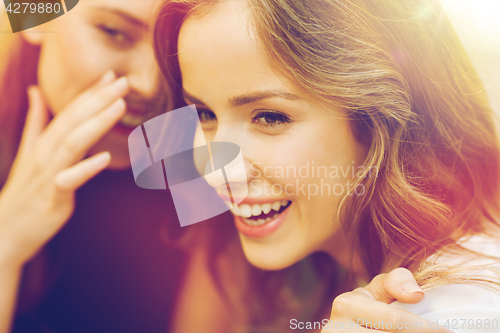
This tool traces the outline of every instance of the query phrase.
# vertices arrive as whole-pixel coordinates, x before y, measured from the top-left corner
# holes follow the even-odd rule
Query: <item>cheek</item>
[[[265,160],[261,160],[262,165],[271,165],[272,174],[268,170],[269,180],[275,184],[279,184],[280,188],[288,189],[287,195],[297,203],[297,211],[303,218],[315,216],[318,223],[330,223],[330,217],[335,216],[336,204],[343,196],[347,194],[353,183],[358,171],[358,166],[362,165],[364,156],[364,148],[356,142],[350,132],[347,120],[326,126],[319,124],[315,126],[307,126],[307,133],[300,134],[296,133],[290,136],[288,140],[276,146],[271,154],[266,154]],[[332,128],[337,129],[333,135]]]
[[[205,136],[201,127],[202,126],[198,126],[196,129],[195,134],[193,145],[193,147],[201,147],[207,144],[205,137]]]
[[[92,27],[67,20],[53,25],[56,33],[48,35],[42,45],[38,71],[38,81],[51,111],[55,114],[59,113],[72,99],[95,83],[105,71],[116,66],[118,58],[115,53],[104,45]]]
[[[205,174],[205,170],[207,166],[206,164],[207,162],[207,156],[204,154],[199,150],[195,150],[193,155],[195,166],[199,174],[201,175]],[[199,125],[196,130],[193,145],[194,148],[198,147],[202,147],[206,145],[207,144],[203,131]]]

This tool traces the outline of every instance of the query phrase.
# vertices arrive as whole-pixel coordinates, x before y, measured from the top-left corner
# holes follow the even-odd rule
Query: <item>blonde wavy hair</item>
[[[340,201],[338,217],[352,246],[352,254],[356,253],[371,276],[381,273],[387,259],[395,255],[398,259],[388,268],[402,266],[412,270],[423,288],[449,283],[490,282],[499,284],[486,276],[470,279],[471,269],[450,269],[425,261],[429,256],[445,249],[469,259],[485,255],[462,248],[456,241],[460,238],[486,232],[499,226],[500,149],[491,110],[482,83],[438,0],[247,0],[261,48],[274,68],[297,85],[303,87],[325,104],[341,108],[348,113],[356,139],[371,146],[365,162],[366,174],[362,175],[353,186],[362,183],[367,190],[364,196],[350,196],[348,192]],[[182,95],[182,80],[176,55],[178,32],[186,16],[205,12],[221,1],[168,0],[164,5],[156,25],[155,47],[160,66],[169,83],[172,108],[183,106]],[[375,175],[367,173],[373,168],[379,172]]]

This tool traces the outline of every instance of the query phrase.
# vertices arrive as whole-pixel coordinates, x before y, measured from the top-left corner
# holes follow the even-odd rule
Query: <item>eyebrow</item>
[[[278,97],[288,100],[297,100],[302,99],[300,96],[287,92],[280,90],[266,90],[245,95],[241,95],[229,98],[228,101],[230,105],[235,106],[241,106],[259,101],[265,99]],[[202,101],[187,92],[188,91],[183,90],[183,94],[184,98],[196,104],[200,104],[205,105]]]
[[[119,16],[121,17],[130,23],[130,24],[138,26],[144,29],[145,30],[149,30],[149,25],[145,22],[138,18],[120,9],[116,8],[103,6],[100,6],[95,8],[95,10],[99,10],[106,11]]]

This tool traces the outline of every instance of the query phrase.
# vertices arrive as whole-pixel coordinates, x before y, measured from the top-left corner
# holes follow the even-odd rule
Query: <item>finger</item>
[[[30,86],[28,89],[29,107],[24,127],[20,145],[20,152],[26,151],[31,149],[36,141],[36,140],[47,124],[48,120],[48,113],[39,88],[35,86]]]
[[[93,116],[101,111],[119,98],[121,98],[128,92],[129,88],[128,78],[124,77],[120,77],[120,78],[98,89],[93,93],[78,97],[61,112],[48,127],[46,135],[51,136],[59,140],[72,130]]]
[[[327,323],[322,321],[322,328],[321,333],[340,333],[338,332],[345,333],[369,333],[369,332],[373,333],[373,330],[368,329],[362,326],[357,325],[354,321],[350,320],[340,321],[332,321],[332,320]]]
[[[111,158],[110,152],[103,152],[98,154],[97,154],[92,157],[82,161],[75,165],[58,173],[55,178],[55,185],[58,190],[64,192],[70,192],[76,190],[108,166]]]
[[[63,121],[65,118],[72,119],[74,118],[83,117],[83,120],[88,118],[113,102],[118,98],[124,97],[129,90],[129,82],[127,77],[123,76],[113,80],[104,84],[101,84],[91,89],[86,91],[81,95],[80,95],[65,108],[69,112],[61,112],[60,117]]]
[[[116,80],[116,75],[114,71],[112,70],[108,70],[100,77],[98,81],[93,84],[87,89],[77,96],[73,101],[69,103],[67,107],[72,107],[79,104],[91,95],[95,93],[100,89]]]
[[[103,74],[97,83],[98,84],[95,84],[93,89],[95,89],[95,90],[104,86],[112,82],[116,79],[116,75],[114,71],[112,70],[108,70]]]
[[[447,333],[452,332],[441,326],[436,327],[436,324],[420,317],[406,310],[387,304],[383,303],[365,295],[366,294],[353,291],[351,297],[345,299],[344,310],[351,314],[352,319],[357,325],[372,329],[392,332],[411,333],[421,333],[425,332],[434,333]]]
[[[365,287],[373,296],[377,300],[386,303],[390,303],[396,300],[406,303],[410,303],[412,304],[417,303],[423,300],[424,296],[422,289],[418,286],[412,273],[408,270],[404,268],[397,268],[387,274],[382,274],[377,276]]]
[[[55,173],[77,162],[84,157],[88,150],[96,144],[118,121],[124,114],[126,109],[126,105],[123,99],[119,99],[102,112],[95,116],[80,126],[66,137],[55,154],[50,167]]]
[[[79,98],[54,119],[49,125],[46,130],[42,133],[44,145],[45,155],[50,156],[57,148],[59,144],[64,138],[67,135],[77,127],[82,124],[96,114],[102,111],[118,99],[123,97],[129,91],[129,85],[127,77],[122,77],[103,87],[83,100]]]

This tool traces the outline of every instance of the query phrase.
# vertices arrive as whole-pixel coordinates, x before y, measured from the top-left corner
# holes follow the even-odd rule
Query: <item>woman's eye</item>
[[[198,108],[198,115],[201,123],[208,123],[212,122],[217,121],[217,117],[216,117],[215,113],[209,110],[203,109]]]
[[[131,38],[124,32],[118,29],[100,25],[99,27],[108,37],[114,41],[121,43],[127,42],[131,41]]]
[[[271,127],[280,126],[291,122],[291,119],[287,116],[283,114],[276,112],[262,112],[253,118],[252,118],[255,123],[262,126]]]

